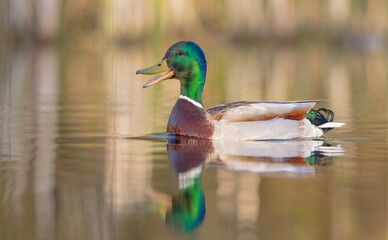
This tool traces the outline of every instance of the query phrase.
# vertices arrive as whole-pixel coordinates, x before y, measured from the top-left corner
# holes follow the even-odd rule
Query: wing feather
[[[263,121],[272,119],[278,117],[289,119],[300,120],[305,118],[305,114],[317,103],[321,101],[318,100],[313,100],[309,101],[303,101],[281,102],[237,102],[220,105],[218,105],[207,110],[211,120],[225,120],[229,122]]]

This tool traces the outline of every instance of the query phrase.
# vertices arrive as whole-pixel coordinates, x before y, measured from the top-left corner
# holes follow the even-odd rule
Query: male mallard
[[[207,65],[203,51],[197,44],[187,41],[182,41],[174,44],[169,48],[161,61],[153,66],[139,70],[135,74],[147,74],[165,73],[150,80],[143,88],[147,87],[168,79],[178,79],[181,83],[181,93],[171,113],[167,127],[167,133],[174,135],[180,135],[211,139],[244,140],[275,139],[311,138],[323,136],[324,132],[345,124],[332,122],[334,117],[332,111],[326,109],[312,110],[313,106],[320,101],[315,100],[307,101],[272,102],[247,101],[230,103],[216,106],[204,111],[202,104],[202,95],[205,79]]]

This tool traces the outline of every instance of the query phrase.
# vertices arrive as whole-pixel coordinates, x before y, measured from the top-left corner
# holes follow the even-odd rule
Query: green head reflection
[[[201,181],[202,167],[209,154],[213,151],[211,141],[202,139],[182,138],[173,138],[168,140],[167,149],[172,168],[174,169],[178,176],[179,187],[180,191],[178,195],[172,197],[172,201],[171,210],[167,212],[165,220],[168,225],[185,232],[191,231],[195,229],[203,222],[205,215],[205,201]]]
[[[201,183],[201,178],[200,176],[192,180],[194,182],[189,187],[182,189],[178,195],[173,196],[172,203],[172,207],[171,211],[167,212],[166,217],[166,223],[171,226],[184,232],[191,231],[195,229],[203,222],[205,215],[205,201]]]

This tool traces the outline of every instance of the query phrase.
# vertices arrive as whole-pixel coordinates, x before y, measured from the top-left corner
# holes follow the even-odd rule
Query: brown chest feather
[[[214,126],[209,120],[207,114],[204,109],[196,106],[188,101],[184,99],[178,99],[172,111],[169,119],[167,128],[167,132],[173,134],[187,136],[191,136],[201,138],[210,138],[213,134],[214,130]]]

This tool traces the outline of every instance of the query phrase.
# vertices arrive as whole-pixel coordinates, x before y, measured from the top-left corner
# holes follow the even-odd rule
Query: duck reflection
[[[203,222],[205,214],[205,204],[204,195],[201,182],[201,175],[204,163],[213,149],[211,142],[207,140],[184,138],[174,138],[168,140],[167,149],[170,162],[178,177],[179,189],[179,195],[170,196],[160,192],[152,191],[148,191],[148,198],[153,207],[159,214],[165,218],[166,224],[181,231],[186,232],[194,230]]]
[[[204,139],[182,138],[172,138],[168,140],[167,149],[172,168],[177,174],[179,186],[179,194],[173,196],[152,190],[148,192],[148,204],[154,212],[158,212],[165,220],[166,224],[174,228],[184,232],[188,232],[198,228],[203,221],[205,216],[205,203],[204,194],[201,182],[201,176],[203,168],[213,168],[234,171],[245,171],[254,172],[262,174],[286,173],[287,174],[292,173],[296,176],[305,176],[305,174],[314,174],[317,165],[329,165],[333,156],[342,155],[343,151],[340,146],[332,146],[322,141],[269,141],[235,142],[213,141]]]
[[[339,146],[333,146],[328,144],[323,141],[314,141],[308,140],[304,141],[298,140],[288,140],[286,141],[242,141],[238,142],[228,141],[218,141],[213,142],[213,151],[209,156],[207,160],[207,166],[221,168],[234,171],[246,171],[264,174],[268,173],[272,175],[275,173],[279,173],[283,175],[288,175],[293,173],[297,176],[303,173],[308,173],[315,174],[317,165],[329,165],[333,157],[339,155],[343,155],[343,149]]]
[[[207,157],[212,151],[212,147],[211,142],[207,140],[203,141],[200,139],[190,139],[186,138],[182,139],[169,139],[167,146],[168,156],[173,169],[177,172],[180,192],[178,195],[172,197],[172,205],[171,210],[166,213],[166,223],[171,226],[183,231],[190,231],[198,227],[203,222],[205,214],[205,204],[204,195],[201,182],[201,175],[204,163],[206,161]]]

